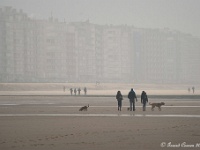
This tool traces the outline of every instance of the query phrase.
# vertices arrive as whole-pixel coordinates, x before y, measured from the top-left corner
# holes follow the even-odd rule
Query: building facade
[[[88,20],[84,22],[75,22],[71,23],[61,22],[51,16],[48,20],[30,19],[22,10],[18,11],[10,7],[0,8],[0,82],[114,82],[137,83],[182,83],[186,84],[191,83],[200,83],[200,72],[198,68],[200,68],[200,39],[191,35],[185,34],[180,32],[167,29],[146,29],[123,25],[119,26],[107,25],[98,25],[90,23]]]

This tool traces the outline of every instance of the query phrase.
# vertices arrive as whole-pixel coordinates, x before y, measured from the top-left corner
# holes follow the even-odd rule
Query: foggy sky
[[[77,21],[85,21],[89,19],[91,23],[99,24],[102,25],[106,24],[121,25],[123,24],[132,25],[136,27],[153,28],[165,28],[165,27],[194,35],[200,37],[200,0],[0,0],[0,6],[11,6],[17,9],[21,9],[31,17],[35,17],[37,19],[45,19],[50,18],[51,14],[60,21],[72,22]]]

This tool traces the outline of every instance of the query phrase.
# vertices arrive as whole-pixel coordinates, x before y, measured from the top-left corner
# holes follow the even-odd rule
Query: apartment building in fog
[[[191,35],[186,34],[168,29],[155,29],[137,28],[132,26],[122,25],[98,25],[90,23],[89,20],[82,22],[70,22],[72,23],[61,22],[51,16],[48,20],[33,19],[29,17],[21,10],[16,10],[10,7],[0,8],[0,82],[115,82],[138,83],[200,83],[200,72],[198,68],[200,68],[200,39]]]
[[[37,51],[35,43],[35,35],[34,37],[35,31],[35,26],[33,29],[32,26],[34,25],[34,21],[29,19],[25,13],[24,14],[22,10],[18,11],[9,7],[5,7],[4,9],[0,9],[0,30],[1,34],[0,41],[1,44],[0,49],[0,65],[1,81],[9,82],[10,81],[14,81],[19,82],[24,80],[26,74],[27,77],[30,73],[31,74],[31,78],[33,77],[34,79],[34,74],[36,69],[35,56],[36,58]]]
[[[131,69],[133,65],[134,64],[130,61],[133,59],[133,55],[131,55],[132,46],[131,43],[131,28],[126,26],[115,26],[109,25],[111,26],[104,26],[103,33],[103,54],[104,76],[104,80],[107,82],[122,82],[120,81],[128,82],[132,80],[132,76]]]
[[[75,46],[75,35],[73,29],[67,27],[65,23],[61,23],[56,20],[52,18],[48,19],[50,20],[45,21],[41,21],[38,23],[41,28],[40,34],[39,32],[40,37],[38,42],[41,43],[39,48],[38,57],[37,55],[38,61],[37,76],[40,81],[41,81],[50,82],[48,81],[56,82],[60,82],[61,79],[65,82],[72,80],[73,80],[75,75],[76,75]]]
[[[76,74],[75,39],[75,34],[73,28],[66,26],[66,23],[61,23],[51,17],[49,20],[36,20],[28,18],[26,14],[21,11],[18,12],[10,7],[6,7],[0,10],[1,20],[0,29],[1,35],[0,39],[2,43],[0,47],[1,53],[0,52],[1,62],[1,82],[46,82],[75,81],[74,77]]]

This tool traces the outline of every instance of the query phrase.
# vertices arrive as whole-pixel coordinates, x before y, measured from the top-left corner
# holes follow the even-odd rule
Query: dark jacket
[[[117,100],[119,101],[123,100],[123,96],[121,94],[117,94],[116,97]]]
[[[130,100],[134,100],[136,97],[136,101],[137,99],[135,92],[132,90],[131,90],[128,95],[128,97]]]
[[[148,98],[146,92],[143,91],[141,95],[141,103],[143,103],[143,104],[148,102]]]

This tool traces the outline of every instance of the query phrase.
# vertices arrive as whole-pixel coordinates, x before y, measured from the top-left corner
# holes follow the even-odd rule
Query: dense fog
[[[200,0],[148,0],[144,1],[138,0],[57,0],[1,0],[0,5],[0,82],[114,82],[137,83],[152,83],[165,84],[169,83],[184,84],[200,84],[200,28],[199,30],[200,23],[199,19],[200,13]]]
[[[52,0],[17,0],[1,0],[0,6],[11,6],[17,9],[21,9],[29,15],[30,17],[43,19],[48,18],[52,15],[57,18],[61,21],[71,22],[78,21],[84,21],[89,19],[92,23],[101,24],[108,24],[119,25],[123,24],[132,25],[137,27],[152,28],[163,28],[165,27],[177,30],[197,36],[200,36],[200,31],[199,27],[200,25],[199,18],[200,12],[199,8],[200,2],[199,0],[149,0],[151,1],[145,0],[124,0],[126,1],[118,0],[58,0],[60,1]]]

